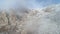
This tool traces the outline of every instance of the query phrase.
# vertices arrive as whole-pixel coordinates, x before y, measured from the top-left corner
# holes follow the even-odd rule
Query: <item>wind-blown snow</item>
[[[29,10],[27,11],[27,10],[24,10],[24,11],[22,10],[22,11],[14,11],[11,13],[9,12],[8,15],[2,14],[2,16],[4,16],[3,18],[6,17],[7,18],[7,21],[8,23],[7,22],[8,26],[10,26],[10,29],[7,31],[7,34],[60,34],[60,5],[53,5],[53,6],[49,6],[41,9],[33,9],[33,10]],[[6,29],[4,28],[2,29],[2,26],[7,25],[3,22],[2,25],[0,29],[2,29],[1,32],[3,33],[3,31],[6,32],[5,30],[3,30],[3,29]],[[23,12],[22,12],[23,11]],[[5,15],[5,16],[4,15]],[[2,17],[1,17],[2,18]],[[3,20],[2,21],[3,21]],[[4,20],[5,21],[5,20]],[[7,27],[7,26],[6,27]],[[3,31],[2,31],[3,30]]]
[[[32,11],[33,12],[29,13],[27,17],[28,17],[26,21],[25,20],[26,24],[26,27],[24,28],[26,32],[27,30],[27,33],[30,32],[33,34],[60,34],[60,12],[59,8],[60,10],[60,5],[56,5],[54,6],[46,7],[45,9]],[[47,8],[48,8],[48,9],[47,10]]]

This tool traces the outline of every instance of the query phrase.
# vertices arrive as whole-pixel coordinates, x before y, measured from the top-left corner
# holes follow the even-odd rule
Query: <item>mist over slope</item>
[[[17,11],[13,10],[9,10],[10,12],[5,11],[5,10],[1,12],[0,13],[0,34],[60,34],[60,5],[55,5],[53,6],[49,6],[42,9],[37,9],[29,10],[31,9]]]

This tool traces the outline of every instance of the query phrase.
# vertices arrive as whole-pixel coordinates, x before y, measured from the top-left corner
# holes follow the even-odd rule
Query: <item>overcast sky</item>
[[[50,5],[56,4],[60,4],[60,0],[0,0],[0,8],[3,9],[16,8],[20,8],[20,6],[22,6],[30,8],[40,8]]]

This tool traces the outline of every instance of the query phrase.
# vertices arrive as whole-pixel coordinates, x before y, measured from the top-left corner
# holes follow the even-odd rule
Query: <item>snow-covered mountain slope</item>
[[[0,26],[0,34],[60,34],[60,5],[57,5],[53,6],[49,6],[42,9],[38,9],[28,10],[29,11],[25,10],[23,12],[21,11],[12,11],[8,13],[9,12],[3,12],[5,11],[1,12],[0,13],[1,13],[0,16],[1,14],[0,19],[1,19],[0,22],[1,23]]]

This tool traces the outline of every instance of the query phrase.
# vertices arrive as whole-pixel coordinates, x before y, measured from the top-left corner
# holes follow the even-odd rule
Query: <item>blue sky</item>
[[[50,5],[56,4],[60,4],[60,0],[0,0],[0,8],[3,9],[16,8],[20,8],[20,6],[22,6],[30,8],[40,8]]]

